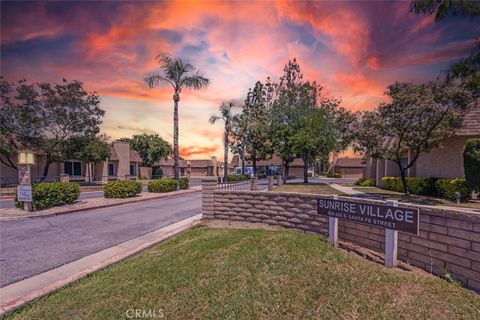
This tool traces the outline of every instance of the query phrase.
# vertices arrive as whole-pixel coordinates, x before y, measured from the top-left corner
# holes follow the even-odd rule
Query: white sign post
[[[390,229],[385,229],[385,266],[388,268],[392,268],[396,267],[397,263],[398,238],[398,231]],[[398,207],[398,201],[387,201],[386,204],[394,207]]]
[[[329,243],[333,245],[333,246],[337,246],[338,238],[338,218],[334,217],[329,217]],[[338,196],[336,195],[331,195],[332,199],[337,200],[338,200]]]

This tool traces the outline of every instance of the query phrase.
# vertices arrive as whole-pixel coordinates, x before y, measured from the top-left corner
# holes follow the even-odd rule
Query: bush
[[[178,180],[179,188],[182,189],[188,189],[189,185],[189,181],[187,177],[183,177]]]
[[[463,155],[464,163],[464,170],[466,183],[473,189],[480,192],[480,139],[468,139]]]
[[[229,182],[244,181],[249,179],[249,177],[245,175],[241,175],[241,174],[239,175],[228,175],[227,178]]]
[[[374,187],[375,185],[375,179],[371,178],[360,178],[354,183],[357,185],[367,187]]]
[[[148,184],[148,190],[149,192],[160,193],[167,192],[176,191],[179,184],[180,183],[176,180],[171,178],[162,178],[162,179],[151,181]]]
[[[470,199],[472,190],[467,184],[464,179],[441,179],[434,177],[425,178],[419,177],[407,177],[406,179],[408,188],[411,194],[428,196],[441,197],[450,200],[455,200],[454,195],[456,191],[460,192],[462,201],[467,201]],[[384,189],[403,193],[403,186],[400,177],[384,177],[382,180],[382,188]]]
[[[153,170],[152,179],[159,179],[163,177],[163,171],[161,167],[158,167]]]
[[[116,181],[111,181],[107,183],[104,187],[104,198],[124,198],[133,197],[140,193],[142,189],[142,183],[131,180],[118,180]]]
[[[256,174],[256,176],[258,179],[265,178],[266,178],[266,174],[264,173],[260,173]]]
[[[68,204],[72,203],[78,199],[80,194],[80,186],[78,183],[70,182],[66,183],[54,182],[44,182],[40,183],[32,184],[32,198],[33,202],[32,205],[34,210],[38,210],[61,205]],[[19,201],[15,198],[15,203],[16,207],[22,207],[24,203]]]
[[[341,173],[334,173],[330,171],[327,172],[327,177],[330,178],[340,178],[342,177]]]
[[[308,178],[309,177],[312,177],[313,176],[312,173],[307,173]]]
[[[439,179],[436,183],[437,188],[441,197],[450,200],[455,201],[455,193],[458,192],[461,194],[460,199],[463,201],[467,201],[471,199],[472,188],[468,185],[465,179]]]

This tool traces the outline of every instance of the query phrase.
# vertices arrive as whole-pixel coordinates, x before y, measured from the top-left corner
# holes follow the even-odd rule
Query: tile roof
[[[142,159],[141,158],[136,151],[130,149],[129,152],[130,150],[129,158],[131,163],[132,162],[142,162]]]
[[[480,136],[480,103],[476,103],[478,104],[472,108],[467,114],[465,117],[462,127],[458,131],[457,129],[456,135],[463,136],[468,136],[472,135],[476,136]]]

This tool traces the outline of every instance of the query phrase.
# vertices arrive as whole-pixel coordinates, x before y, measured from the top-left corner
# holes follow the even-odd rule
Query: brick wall
[[[420,235],[416,236],[399,233],[398,248],[398,259],[437,275],[443,275],[446,269],[458,280],[473,289],[480,290],[480,214],[418,206],[420,210]],[[328,234],[328,217],[317,214],[317,199],[329,197],[303,194],[247,191],[224,191],[216,190],[216,185],[212,183],[203,186],[203,203],[202,207],[204,219],[215,219],[261,223],[289,228],[309,233]],[[384,229],[342,220],[339,220],[339,239],[357,244],[382,253],[384,252]],[[360,202],[371,203],[379,203],[371,200],[355,199]],[[347,200],[352,198],[338,197]]]

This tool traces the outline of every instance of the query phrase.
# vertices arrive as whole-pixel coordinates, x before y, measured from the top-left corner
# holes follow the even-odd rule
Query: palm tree
[[[209,119],[209,124],[215,124],[219,120],[223,120],[225,125],[224,130],[224,182],[228,181],[227,174],[228,176],[228,156],[229,136],[232,132],[232,123],[233,117],[232,108],[234,107],[234,103],[230,101],[231,102],[223,102],[221,106],[219,107],[220,115],[212,114]]]
[[[197,90],[209,86],[210,80],[204,76],[192,65],[179,59],[172,58],[165,54],[159,54],[155,59],[157,60],[160,66],[160,72],[147,75],[144,80],[149,87],[152,88],[159,85],[171,85],[174,90],[173,100],[174,102],[174,127],[173,131],[174,143],[174,169],[175,179],[178,179],[180,175],[179,164],[179,146],[178,141],[179,137],[178,114],[178,104],[180,100],[180,94],[183,87]]]

